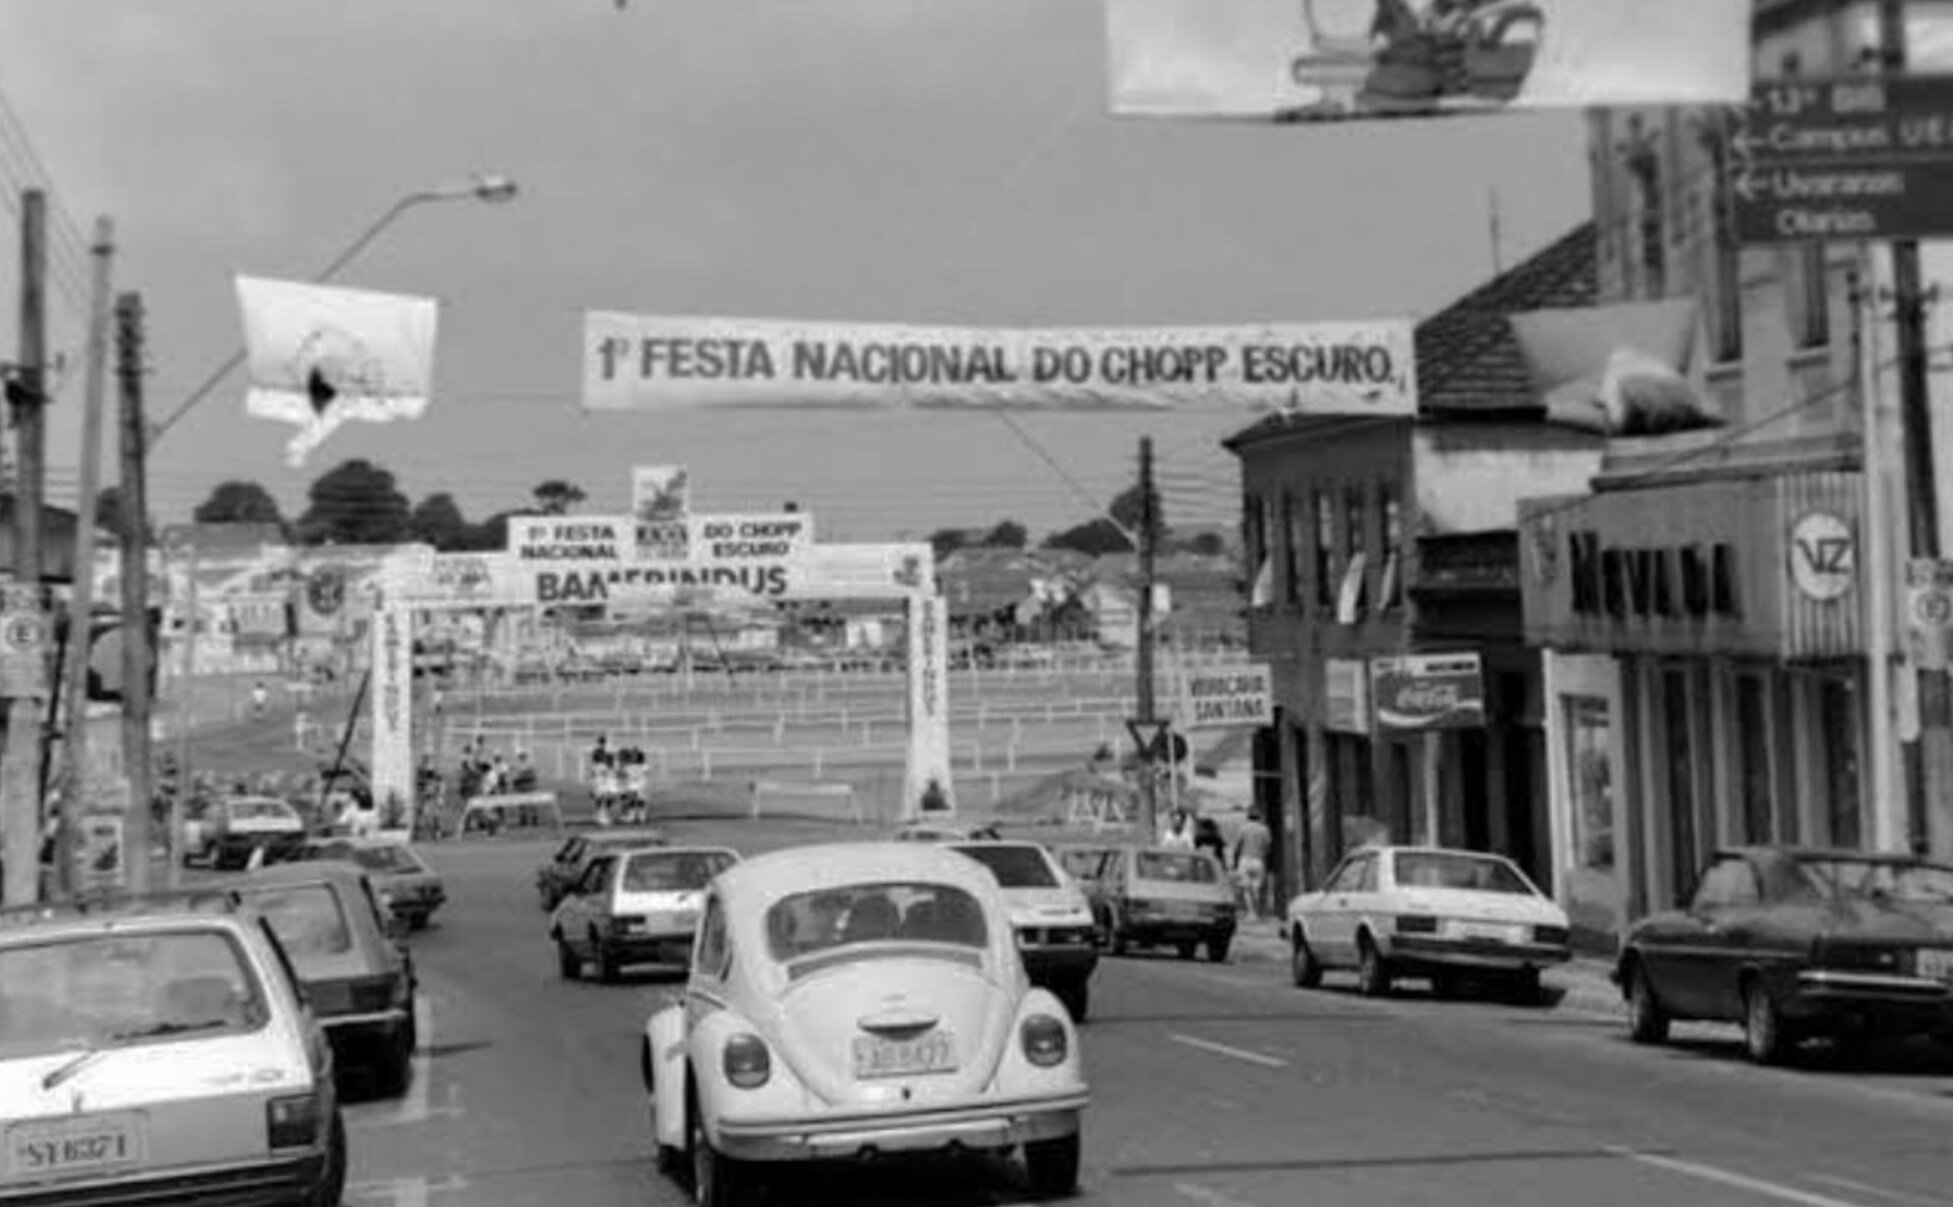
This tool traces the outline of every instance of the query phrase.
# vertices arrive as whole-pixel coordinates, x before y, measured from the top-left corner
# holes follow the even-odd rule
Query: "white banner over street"
[[[1750,99],[1752,0],[1106,0],[1111,112],[1119,116],[1320,120],[1427,114],[1560,110],[1606,106],[1735,105]]]
[[[287,461],[296,468],[345,421],[388,422],[420,418],[431,396],[438,317],[437,303],[430,299],[239,276],[236,286],[245,338],[247,375],[246,410],[250,416],[295,425],[299,430],[287,445]]]
[[[585,324],[584,407],[591,410],[661,410],[686,407],[1007,409],[1081,411],[1200,409],[1285,410],[1331,415],[1410,416],[1417,410],[1412,324],[1400,320],[1185,328],[979,329],[589,313]]]
[[[734,566],[775,563],[801,557],[814,542],[814,517],[801,511],[764,514],[697,514],[670,521],[642,521],[629,516],[552,516],[513,517],[508,522],[508,551],[519,562],[695,563],[704,566]]]

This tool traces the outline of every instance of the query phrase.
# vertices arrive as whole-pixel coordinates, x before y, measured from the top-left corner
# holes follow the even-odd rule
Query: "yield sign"
[[[1130,719],[1126,723],[1129,734],[1142,755],[1150,759],[1164,758],[1168,752],[1167,736],[1172,722],[1164,720],[1147,721]]]

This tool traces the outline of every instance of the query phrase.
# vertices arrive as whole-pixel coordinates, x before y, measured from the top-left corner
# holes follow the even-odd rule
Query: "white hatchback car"
[[[1089,1009],[1090,982],[1099,960],[1099,930],[1088,896],[1047,848],[1032,842],[986,840],[951,844],[947,847],[982,864],[996,879],[1017,934],[1019,952],[1033,983],[1055,993],[1076,1022],[1085,1022]]]
[[[1365,847],[1347,855],[1318,890],[1292,899],[1285,918],[1295,984],[1314,988],[1327,968],[1355,968],[1361,992],[1375,997],[1388,994],[1396,977],[1428,978],[1440,996],[1452,995],[1461,980],[1472,977],[1500,980],[1525,1000],[1539,997],[1541,969],[1570,959],[1568,917],[1509,860],[1492,854],[1438,847]]]
[[[347,1152],[327,1039],[304,1007],[292,968],[264,920],[241,910],[227,892],[130,900],[112,907],[25,907],[0,914],[0,1205],[236,1203],[277,1207],[338,1207],[346,1176]]]
[[[873,843],[798,848],[761,856],[724,871],[709,888],[683,1000],[651,1015],[640,1055],[661,1165],[688,1169],[697,1200],[708,1207],[744,1202],[758,1174],[770,1163],[854,1159],[884,1154],[1023,1149],[1031,1183],[1045,1195],[1076,1190],[1086,1089],[1075,1027],[1058,999],[1030,984],[1016,950],[1011,920],[994,879],[974,862],[938,846]]]

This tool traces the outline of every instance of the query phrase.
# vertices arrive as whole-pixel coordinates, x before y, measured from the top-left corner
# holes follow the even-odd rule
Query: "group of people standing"
[[[1186,808],[1175,809],[1162,829],[1159,844],[1162,848],[1209,852],[1234,878],[1237,893],[1248,919],[1260,919],[1270,912],[1267,900],[1267,863],[1273,840],[1271,832],[1263,820],[1259,809],[1250,809],[1230,848],[1216,821],[1210,817],[1196,817]]]

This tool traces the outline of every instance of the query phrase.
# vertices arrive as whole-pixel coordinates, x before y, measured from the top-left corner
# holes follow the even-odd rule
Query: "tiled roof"
[[[1415,337],[1420,415],[1539,409],[1531,375],[1511,326],[1510,316],[1534,311],[1592,306],[1598,301],[1598,253],[1594,223],[1584,222],[1517,265],[1481,285],[1415,326]],[[1272,414],[1224,441],[1231,447],[1285,429],[1298,420]]]

